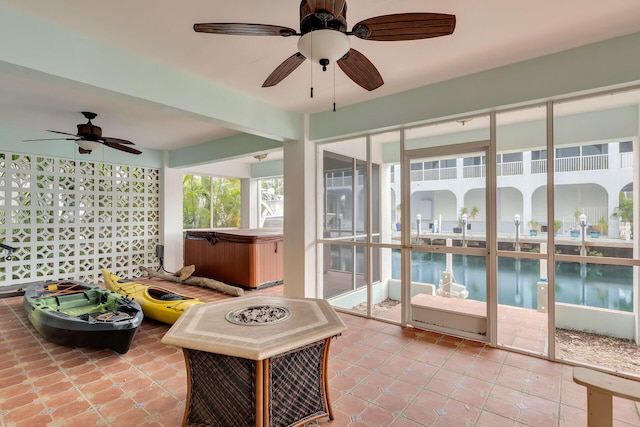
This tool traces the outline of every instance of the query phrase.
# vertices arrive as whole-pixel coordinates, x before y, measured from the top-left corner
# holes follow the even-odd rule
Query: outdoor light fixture
[[[519,214],[515,214],[514,217],[514,223],[517,227],[518,226],[521,224],[521,216]]]
[[[587,221],[586,223],[587,218],[585,214],[581,214],[579,217],[580,225],[583,227],[585,227],[587,223]]]
[[[417,236],[419,239],[421,232],[421,215],[419,212],[416,216],[417,224]]]
[[[581,228],[581,256],[586,256],[585,235],[585,228],[587,224],[587,218],[585,214],[581,214],[579,217],[579,221]]]

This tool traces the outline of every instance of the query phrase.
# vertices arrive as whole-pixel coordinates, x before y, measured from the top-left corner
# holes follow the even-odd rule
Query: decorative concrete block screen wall
[[[150,267],[157,263],[155,255],[159,229],[159,169],[109,164],[92,161],[4,153],[0,153],[0,242],[18,248],[10,261],[0,256],[0,286],[49,279],[72,279],[95,283],[101,280],[100,269],[105,268],[124,277],[139,276],[139,266]]]

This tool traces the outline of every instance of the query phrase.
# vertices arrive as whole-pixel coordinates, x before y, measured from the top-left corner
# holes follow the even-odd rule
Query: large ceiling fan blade
[[[105,142],[104,145],[108,147],[112,148],[125,152],[137,155],[141,154],[142,152],[130,146],[117,143]]]
[[[50,132],[59,134],[64,135],[73,136],[77,138],[78,136],[75,134],[59,131],[51,130],[47,130],[47,132]]]
[[[198,23],[193,26],[195,32],[231,35],[267,36],[289,36],[297,34],[296,30],[286,27],[273,25],[242,23]]]
[[[384,84],[382,77],[377,69],[370,60],[358,51],[352,48],[344,57],[337,61],[337,63],[343,72],[353,81],[363,88],[369,91],[376,89]]]
[[[23,142],[27,142],[46,141],[54,141],[59,140],[57,141],[65,140],[69,140],[74,141],[78,140],[77,136],[76,138],[50,138],[38,139],[34,139],[22,140]]]
[[[306,58],[301,53],[297,52],[291,56],[281,63],[267,78],[261,87],[269,87],[274,86],[280,82],[290,74],[296,69],[304,62]]]
[[[365,40],[384,41],[391,41],[412,40],[436,37],[452,34],[455,28],[456,20],[455,15],[431,13],[403,13],[401,14],[395,14],[378,16],[361,21],[354,26],[352,32],[355,36]]]
[[[306,0],[306,5],[303,4],[302,6],[305,10],[309,10],[309,13],[313,13],[321,11],[326,11],[335,17],[336,16],[340,15],[344,8],[347,0]]]
[[[132,142],[127,140],[117,138],[109,137],[100,137],[99,140],[102,141],[112,144],[113,143],[117,144],[136,145]]]

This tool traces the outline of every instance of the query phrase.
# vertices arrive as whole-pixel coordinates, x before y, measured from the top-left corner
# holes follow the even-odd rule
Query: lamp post
[[[519,229],[521,222],[521,217],[518,213],[514,215],[515,235],[515,251],[520,251],[519,236]]]
[[[586,255],[585,236],[585,228],[587,224],[587,218],[585,214],[581,214],[579,217],[579,221],[581,228],[581,256],[585,256]]]
[[[421,215],[419,212],[416,216],[417,224],[417,239],[420,239],[421,229]]]
[[[467,220],[467,214],[463,214],[461,218],[462,220],[462,233],[463,237],[462,246],[465,247],[466,247],[466,240]]]

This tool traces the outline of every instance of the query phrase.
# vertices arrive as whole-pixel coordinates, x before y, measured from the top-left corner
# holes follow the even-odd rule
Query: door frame
[[[495,214],[495,185],[495,170],[494,162],[490,160],[495,158],[495,151],[489,139],[471,142],[412,149],[403,151],[401,164],[402,176],[401,188],[402,200],[402,224],[410,224],[411,218],[411,161],[418,158],[433,157],[441,157],[447,155],[463,155],[467,153],[482,153],[485,157],[485,203],[486,215],[485,219],[486,241],[485,248],[451,247],[423,244],[418,245],[411,242],[411,227],[403,227],[401,231],[401,263],[402,267],[401,276],[403,299],[404,323],[423,329],[485,342],[491,342],[493,327],[496,323],[497,309],[497,303],[492,303],[496,298],[495,284],[497,275],[496,264],[493,260],[495,252],[495,238],[494,234]],[[469,321],[474,322],[484,321],[485,334],[465,331],[455,327],[419,323],[415,317],[411,302],[411,255],[413,251],[423,252],[480,256],[484,256],[486,260],[486,299],[484,319],[459,312],[443,312],[445,319],[453,325],[460,321],[465,322]]]

